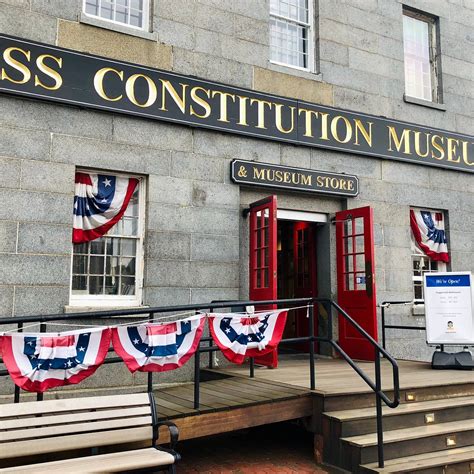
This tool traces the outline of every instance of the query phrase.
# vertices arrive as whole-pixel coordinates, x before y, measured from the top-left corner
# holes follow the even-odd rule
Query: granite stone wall
[[[63,312],[68,305],[71,263],[71,231],[74,173],[77,166],[142,174],[147,178],[144,305],[186,304],[247,296],[248,276],[247,224],[241,216],[241,209],[267,192],[244,191],[229,181],[229,163],[235,158],[357,174],[360,179],[360,196],[346,200],[308,197],[279,192],[279,201],[283,207],[332,214],[340,209],[369,205],[374,207],[378,301],[412,299],[409,215],[410,206],[437,208],[448,212],[452,270],[474,270],[474,180],[469,174],[335,152],[293,146],[76,108],[0,95],[0,315],[5,316]],[[405,4],[439,16],[445,111],[404,102],[402,3],[395,0],[320,1],[316,8],[318,70],[314,74],[269,63],[268,0],[154,0],[151,33],[132,35],[87,23],[78,0],[0,0],[0,31],[12,35],[230,84],[474,135],[474,35],[474,7],[470,0],[405,0]],[[426,360],[430,355],[422,331],[389,333],[388,347],[395,355]],[[412,316],[411,307],[389,309],[390,322],[424,325],[424,315]],[[325,293],[336,297],[333,247]],[[190,378],[186,370],[177,378]],[[123,374],[122,383],[133,383]]]

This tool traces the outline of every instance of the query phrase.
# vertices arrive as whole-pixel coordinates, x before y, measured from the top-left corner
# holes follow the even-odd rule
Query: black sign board
[[[474,173],[474,137],[364,114],[323,106],[198,79],[155,69],[86,54],[0,34],[0,91],[7,93],[160,120],[302,145],[338,150],[346,152]]]
[[[352,197],[358,195],[359,189],[359,182],[357,176],[292,167],[256,162],[241,160],[233,160],[231,164],[231,178],[233,182],[246,185],[262,186],[307,192],[327,194]]]

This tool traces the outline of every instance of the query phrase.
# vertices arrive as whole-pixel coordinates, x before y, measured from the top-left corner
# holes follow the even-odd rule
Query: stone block
[[[318,104],[327,105],[333,105],[333,86],[327,83],[295,76],[290,74],[286,74],[256,67],[254,68],[253,89],[259,91],[307,101]]]
[[[145,287],[145,304],[146,304],[152,307],[163,306],[170,306],[190,304],[190,290],[186,288],[166,287]]]
[[[0,156],[4,156],[29,159],[42,160],[47,160],[49,156],[50,142],[50,137],[49,133],[41,131],[13,128],[0,126]]]
[[[473,232],[474,228],[474,213],[472,212],[458,213],[460,212],[453,212],[449,214],[449,230],[464,232],[465,234]]]
[[[456,125],[455,130],[461,133],[464,133],[472,135],[474,134],[474,118],[459,114],[455,116],[455,121]],[[474,105],[473,107],[472,111],[473,109],[474,111]]]
[[[473,79],[473,69],[474,67],[472,62],[468,62],[451,57],[447,55],[448,56],[443,56],[443,63],[442,61],[443,70],[448,72],[454,76],[470,81],[474,80]]]
[[[197,52],[218,57],[222,57],[223,53],[222,44],[224,36],[215,31],[210,31],[206,29],[198,28],[194,27],[194,33],[195,43],[194,48],[195,52]]]
[[[173,46],[190,50],[194,49],[195,42],[194,37],[194,30],[192,26],[169,19],[159,18],[157,21],[157,26],[155,30],[158,36],[160,42]]]
[[[69,286],[70,278],[70,270],[71,260],[70,256],[56,256],[18,255],[14,255],[2,254],[0,257],[0,266],[3,270],[0,276],[0,284],[11,285],[58,285]]]
[[[13,308],[14,290],[14,286],[0,286],[0,317],[9,317],[13,315]],[[2,329],[12,329],[9,327],[2,327]]]
[[[191,288],[191,303],[196,304],[204,304],[208,303],[212,301],[227,300],[239,300],[239,292],[238,288]]]
[[[20,223],[18,230],[18,253],[37,254],[71,255],[72,247],[71,236],[72,238],[72,214],[71,216],[71,224],[67,225],[57,225],[33,223]]]
[[[77,20],[79,16],[82,3],[69,0],[31,0],[31,10],[36,12],[45,14],[53,17],[71,20]]]
[[[198,262],[190,262],[190,273],[189,277],[190,281],[190,286],[193,288],[233,288],[235,289],[239,287],[239,267],[237,263],[220,263]]]
[[[419,173],[414,173],[413,166],[412,164],[407,164],[399,162],[395,162],[388,160],[382,160],[382,178],[384,182],[389,182],[407,184],[426,186],[429,182],[429,178],[426,173],[421,172]]]
[[[41,191],[56,193],[74,194],[74,184],[75,166],[71,164],[65,164],[40,161],[33,161],[23,160],[21,164],[21,189]]]
[[[190,205],[193,201],[193,185],[191,181],[167,176],[163,177],[161,176],[149,175],[149,193],[148,200],[154,202],[172,204],[182,206]]]
[[[190,76],[196,76],[195,53],[191,50],[183,47],[173,46],[173,70],[174,72]],[[194,42],[194,36],[193,39]]]
[[[326,59],[324,60],[329,61],[343,65],[348,66],[349,60],[348,47],[332,41],[321,39],[319,42],[320,57]]]
[[[170,151],[160,150],[144,147],[121,144],[108,141],[86,139],[69,136],[53,135],[52,154],[52,161],[74,164],[79,167],[84,166],[94,168],[99,168],[134,173],[140,173],[162,175],[169,175],[170,159]],[[96,158],[100,156],[100,161]]]
[[[240,199],[239,187],[234,184],[206,183],[201,182],[193,182],[193,206],[206,206],[218,208],[228,208],[237,210],[239,209]]]
[[[224,182],[224,177],[228,175],[229,171],[224,160],[203,155],[199,155],[194,153],[173,152],[171,156],[171,176],[188,179],[220,182]]]
[[[14,6],[2,4],[0,11],[0,31],[5,34],[40,42],[47,43],[53,45],[55,44],[56,36],[57,20],[55,18],[25,9],[21,1]],[[17,5],[21,8],[16,8]]]
[[[232,36],[221,36],[222,55],[228,59],[235,60],[241,63],[254,65],[262,68],[267,67],[269,55],[269,50],[268,46],[248,41],[242,40]]]
[[[222,33],[227,35],[231,35],[233,31],[234,19],[234,15],[228,10],[224,9],[220,9],[218,5],[214,5],[210,6],[203,3],[197,3],[196,6],[194,21],[194,27],[199,26],[199,28],[211,31]],[[197,34],[197,29],[195,29],[195,30]]]
[[[36,222],[45,222],[58,223],[70,225],[72,222],[72,217],[73,201],[72,196],[48,193],[6,190],[0,189],[0,201],[2,204],[0,207],[0,219]]]
[[[196,15],[196,6],[195,2],[190,2],[187,0],[155,0],[155,9],[154,30],[159,30],[160,20],[163,18],[186,24],[193,26]]]
[[[239,262],[239,238],[235,236],[200,234],[194,233],[196,234],[192,234],[191,247],[191,260],[196,261],[204,261],[235,262]]]
[[[146,244],[146,258],[165,260],[190,260],[191,239],[191,235],[186,233],[170,232],[159,232],[151,231],[147,233]]]
[[[20,162],[17,160],[6,158],[0,158],[0,168],[2,171],[0,175],[0,187],[5,188],[19,188],[20,184],[20,180],[21,170]]]
[[[311,149],[308,147],[288,145],[283,145],[282,143],[281,148],[281,165],[293,166],[303,168],[311,168]]]
[[[189,288],[191,285],[190,262],[184,261],[157,260],[148,258],[145,270],[146,274],[145,281],[147,287],[176,287]]]
[[[349,89],[343,87],[335,86],[334,89],[334,105],[337,107],[365,113],[369,113],[380,116],[391,116],[392,106],[393,99],[378,96],[369,92],[365,92]]]
[[[162,69],[171,70],[172,64],[172,50],[171,46],[161,44],[157,42],[80,23],[63,20],[58,20],[58,46],[69,48],[74,50],[138,64]]]
[[[147,226],[148,230],[164,232],[181,232],[186,233],[192,231],[194,209],[190,207],[185,207],[175,206],[151,202],[148,205],[148,217]]]
[[[406,226],[397,226],[383,225],[383,242],[385,246],[392,247],[402,247],[406,248],[411,246],[411,231],[410,227]]]
[[[170,124],[163,122],[120,116],[114,116],[114,126],[113,137],[115,141],[137,146],[142,147],[149,147],[164,150],[189,151],[192,149],[192,129],[174,124]]]
[[[113,116],[108,113],[90,111],[62,104],[46,103],[11,97],[3,96],[1,100],[2,115],[0,117],[0,123],[14,127],[46,130],[51,132],[92,137],[97,138],[110,139],[112,135],[112,122]]]
[[[18,226],[17,222],[2,220],[0,223],[0,252],[9,253],[16,253],[17,237],[17,231]]]
[[[472,257],[472,253],[466,252],[450,251],[451,262],[451,266],[454,272],[457,270],[462,271],[469,271],[474,272],[474,261]]]
[[[470,98],[474,98],[474,82],[471,75],[471,80],[461,78],[450,74],[447,71],[443,73],[443,89],[447,92],[452,94],[456,94]]]
[[[269,26],[268,19],[263,20],[249,18],[248,16],[234,15],[233,28],[233,34],[238,38],[248,41],[265,45],[269,45]]]
[[[15,316],[21,316],[43,314],[62,314],[65,306],[69,303],[69,286],[56,286],[52,287],[42,286],[21,286],[16,288],[15,295]]]
[[[348,48],[349,56],[349,68],[367,72],[390,78],[397,79],[400,81],[404,80],[404,62],[393,59],[384,57],[379,54],[370,53],[351,47]]]
[[[452,251],[461,252],[469,252],[474,255],[474,228],[471,228],[471,232],[467,234],[466,233],[452,230],[450,230],[449,235],[449,239]]]

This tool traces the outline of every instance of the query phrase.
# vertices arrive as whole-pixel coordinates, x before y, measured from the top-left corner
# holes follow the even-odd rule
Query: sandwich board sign
[[[427,344],[474,345],[473,285],[471,272],[441,272],[437,273],[424,273],[424,286]]]

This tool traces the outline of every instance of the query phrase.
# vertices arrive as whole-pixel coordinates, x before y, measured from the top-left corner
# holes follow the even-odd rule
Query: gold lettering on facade
[[[457,155],[457,147],[459,144],[459,140],[451,138],[447,138],[447,161],[456,163],[460,163],[461,157]]]
[[[245,167],[246,166],[241,165],[238,172],[238,176],[242,178],[248,177],[247,176],[247,171]]]
[[[329,115],[328,113],[320,112],[321,120],[321,134],[320,139],[325,140],[329,140],[328,131],[328,119]]]
[[[212,97],[219,96],[220,100],[220,114],[218,119],[217,120],[221,122],[225,122],[227,123],[229,122],[228,117],[228,99],[231,99],[233,103],[234,101],[235,103],[235,95],[233,94],[220,91],[217,90],[212,92]]]
[[[392,126],[388,126],[389,132],[389,151],[393,151],[392,146],[392,139],[396,148],[399,153],[403,146],[403,154],[411,154],[410,139],[410,130],[404,128],[400,138],[398,137],[396,129]]]
[[[312,175],[301,175],[302,179],[302,184],[308,186],[312,186]]]
[[[155,83],[148,76],[141,74],[134,74],[128,78],[125,85],[125,91],[128,98],[133,104],[139,107],[144,108],[149,107],[154,104],[157,98],[157,89]],[[138,78],[143,78],[147,82],[148,88],[148,97],[146,101],[141,104],[137,101],[135,94],[135,83]]]
[[[36,64],[39,70],[49,77],[55,81],[55,86],[48,86],[42,82],[36,74],[35,77],[35,86],[39,86],[45,89],[50,90],[56,90],[60,88],[63,82],[61,75],[55,70],[50,67],[44,63],[45,59],[48,58],[54,61],[58,64],[59,68],[62,68],[62,59],[48,54],[44,54],[37,57]]]
[[[247,122],[247,103],[249,99],[250,98],[246,96],[242,96],[238,95],[237,97],[239,101],[239,120],[236,124],[243,126],[250,126]]]
[[[201,91],[207,96],[205,97],[210,98],[210,90],[202,87],[196,86],[191,89],[190,95],[192,100],[198,105],[204,109],[204,113],[200,114],[196,112],[196,111],[192,105],[190,107],[190,115],[200,118],[204,119],[210,116],[211,112],[211,108],[209,103],[204,99],[198,95],[198,91]]]
[[[354,119],[355,129],[355,145],[360,145],[359,140],[359,132],[360,132],[369,146],[372,147],[372,128],[373,122],[367,122],[368,126],[369,126],[368,131],[365,127],[360,119]]]
[[[23,75],[23,79],[14,79],[8,75],[4,68],[2,68],[1,73],[1,80],[6,80],[16,84],[25,84],[30,80],[31,76],[31,72],[27,66],[16,59],[12,57],[12,53],[16,51],[20,53],[30,62],[31,53],[20,48],[14,47],[8,47],[3,53],[3,58],[6,63],[14,69],[21,73]]]
[[[335,140],[341,143],[346,143],[350,141],[352,137],[352,127],[350,121],[346,117],[338,115],[332,119],[331,124],[331,133]],[[340,138],[338,130],[338,123],[342,120],[345,125],[345,135],[344,140]]]
[[[259,169],[255,167],[253,168],[254,174],[254,179],[265,180],[264,174],[264,170],[263,169]]]
[[[257,123],[256,128],[264,129],[268,128],[265,125],[265,109],[266,105],[270,110],[272,107],[272,103],[268,101],[253,98],[249,101],[252,106],[255,102],[257,105]]]
[[[305,119],[304,117],[305,123],[305,131],[304,136],[313,138],[314,136],[312,130],[312,117],[317,118],[319,114],[318,113],[317,111],[307,109],[303,108],[299,108],[298,114],[304,113]]]
[[[431,153],[431,157],[437,160],[443,160],[445,155],[445,152],[443,147],[444,141],[444,137],[434,134],[431,138],[431,143],[433,148],[439,152],[439,155],[436,155],[434,151],[432,149]]]
[[[181,97],[178,93],[175,88],[170,81],[166,80],[159,79],[162,84],[162,90],[161,105],[160,110],[164,111],[168,111],[166,104],[166,94],[167,92],[184,115],[186,112],[186,91],[188,84],[179,83],[181,87]]]
[[[289,110],[290,110],[291,120],[291,124],[290,128],[285,130],[282,124],[282,112],[283,104],[279,104],[275,103],[275,120],[276,128],[282,133],[286,134],[291,133],[294,129],[295,116],[295,112],[296,108],[292,106],[288,106]]]
[[[123,71],[118,71],[114,68],[106,67],[98,70],[94,76],[93,84],[95,89],[99,96],[105,100],[110,101],[117,101],[123,98],[122,94],[114,98],[109,97],[105,92],[103,85],[104,78],[107,73],[115,73],[123,82]]]
[[[468,152],[468,146],[469,142],[465,141],[462,141],[462,150],[463,160],[466,164],[470,166],[474,166],[474,161],[469,161]],[[471,143],[474,145],[474,142]]]
[[[419,156],[423,158],[427,157],[428,156],[430,151],[429,147],[429,143],[430,135],[432,135],[428,133],[424,133],[425,138],[425,142],[424,147],[426,151],[424,153],[421,151],[420,140],[420,136],[422,132],[418,131],[414,131],[414,143],[415,153]]]

